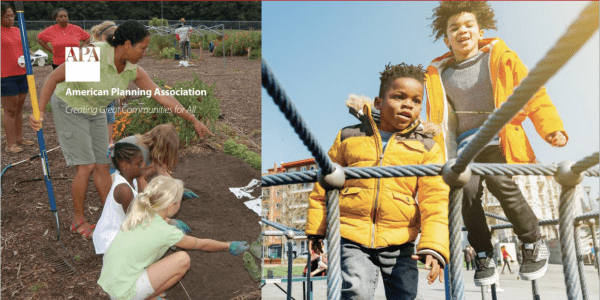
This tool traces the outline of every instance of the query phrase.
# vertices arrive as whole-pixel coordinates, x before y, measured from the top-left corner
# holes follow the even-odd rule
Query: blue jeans
[[[378,280],[379,271],[382,273],[386,297],[389,300],[411,300],[417,297],[418,277],[417,261],[412,259],[411,256],[414,252],[414,246],[411,242],[397,246],[393,246],[377,249],[370,249],[343,238],[341,240],[341,260],[342,282],[341,299],[364,300],[373,299]]]

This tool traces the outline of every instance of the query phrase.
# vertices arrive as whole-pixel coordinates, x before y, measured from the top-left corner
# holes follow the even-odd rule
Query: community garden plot
[[[61,150],[57,149],[48,155],[50,173],[52,177],[61,229],[61,238],[75,264],[77,274],[65,276],[58,274],[44,257],[41,248],[49,242],[56,240],[52,216],[49,211],[46,189],[42,181],[23,181],[44,177],[39,160],[23,163],[6,171],[2,179],[1,223],[2,239],[2,298],[11,299],[109,299],[97,284],[103,259],[95,254],[92,242],[82,240],[80,236],[68,232],[73,211],[70,189],[74,168],[66,166]],[[260,173],[241,160],[221,153],[220,139],[209,142],[203,139],[180,151],[179,160],[174,176],[183,180],[186,186],[198,194],[201,199],[185,200],[177,218],[187,223],[198,237],[225,240],[255,240],[260,232],[259,217],[244,205],[244,199],[238,199],[229,191],[229,187],[240,187],[259,177]],[[168,86],[178,81],[191,80],[194,73],[207,84],[216,84],[215,95],[220,101],[221,115],[220,123],[237,129],[220,131],[222,135],[238,134],[241,144],[246,138],[253,139],[247,146],[255,151],[260,152],[253,144],[260,144],[260,62],[242,57],[227,57],[227,69],[223,70],[222,57],[214,57],[205,51],[203,60],[193,60],[194,67],[179,68],[177,61],[169,59],[161,60],[145,57],[139,63],[152,78],[161,77]],[[234,257],[227,253],[190,252],[192,266],[182,282],[167,292],[168,299],[187,299],[186,291],[194,299],[207,297],[211,299],[232,299],[236,297],[260,297],[258,286],[248,276],[241,257]],[[84,208],[86,217],[94,224],[99,218],[103,207],[91,180]],[[58,144],[52,113],[45,113],[44,130],[47,149],[56,148]],[[39,150],[35,145],[18,154],[8,154],[2,151],[2,167],[38,154]],[[50,65],[34,68],[38,96],[46,77],[52,70]],[[26,139],[35,140],[35,133],[24,123],[23,134]],[[32,112],[29,97],[25,100],[24,119]]]

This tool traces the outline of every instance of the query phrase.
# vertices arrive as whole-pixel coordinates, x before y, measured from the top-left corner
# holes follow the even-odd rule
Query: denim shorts
[[[113,101],[107,106],[106,110],[107,122],[109,124],[114,124],[115,122],[115,114],[116,110],[115,105],[115,101]]]
[[[79,165],[102,164],[109,164],[111,159],[107,157],[107,151],[109,143],[107,127],[107,119],[105,113],[100,113],[96,115],[90,115],[74,112],[72,108],[54,94],[51,98],[52,111],[56,130],[58,137],[59,143],[68,166]]]
[[[20,75],[18,76],[13,76],[1,78],[1,96],[12,96],[17,95],[21,93],[28,93],[28,84],[26,75]]]

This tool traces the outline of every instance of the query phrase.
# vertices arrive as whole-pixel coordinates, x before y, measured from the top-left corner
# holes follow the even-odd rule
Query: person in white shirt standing
[[[183,17],[180,21],[180,23],[179,28],[174,31],[179,42],[179,43],[182,54],[181,59],[185,61],[186,60],[191,60],[191,51],[189,38],[192,32],[192,28],[188,26],[185,26],[185,20]]]

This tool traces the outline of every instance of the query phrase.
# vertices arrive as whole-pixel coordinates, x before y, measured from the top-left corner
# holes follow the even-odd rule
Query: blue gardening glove
[[[199,196],[192,191],[188,189],[184,189],[183,198],[184,199],[190,199],[199,198]]]
[[[233,241],[234,242],[230,242],[229,248],[229,252],[233,255],[236,256],[240,255],[246,251],[250,248],[250,245],[245,241]]]
[[[182,221],[175,219],[171,219],[168,223],[176,227],[181,230],[184,234],[188,234],[191,233],[191,229],[189,228],[187,224],[186,224]]]

